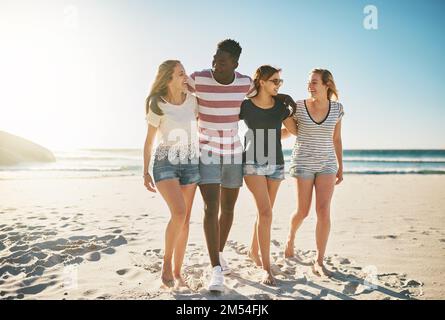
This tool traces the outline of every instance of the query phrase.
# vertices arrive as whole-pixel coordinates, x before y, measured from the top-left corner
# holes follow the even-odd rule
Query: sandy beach
[[[259,284],[261,272],[246,256],[256,212],[252,197],[246,188],[242,187],[236,209],[234,223],[225,252],[234,272],[225,279],[226,290],[221,296],[208,292],[206,286],[210,271],[201,220],[203,215],[201,195],[197,192],[191,220],[190,237],[183,269],[189,289],[169,290],[161,288],[160,275],[165,224],[168,220],[168,211],[159,194],[151,194],[145,190],[140,177],[120,177],[77,179],[42,179],[0,180],[0,298],[7,299],[445,299],[445,199],[442,192],[445,188],[445,175],[345,175],[345,181],[335,191],[332,212],[332,229],[327,254],[326,264],[334,273],[333,278],[321,278],[313,274],[310,267],[304,263],[314,255],[315,243],[314,237],[315,215],[313,210],[297,235],[296,246],[300,259],[284,259],[283,250],[287,234],[289,214],[295,208],[295,192],[292,179],[288,178],[283,182],[277,198],[272,229],[272,253],[273,269],[278,280],[278,287],[270,287]]]

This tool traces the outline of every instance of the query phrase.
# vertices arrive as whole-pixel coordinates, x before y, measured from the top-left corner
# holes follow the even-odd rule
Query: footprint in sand
[[[271,241],[271,242],[273,245],[277,247],[281,247],[281,246],[280,242],[274,239],[272,240]]]
[[[144,269],[147,270],[152,273],[157,273],[161,271],[162,267],[162,263],[159,261],[145,266],[144,265]]]
[[[87,254],[85,258],[87,259],[85,260],[92,261],[99,261],[101,257],[100,253],[98,252],[92,252],[88,254]]]
[[[96,289],[88,289],[90,290],[86,290],[83,294],[83,296],[90,296],[97,293],[98,290]]]
[[[116,273],[121,276],[127,274],[129,270],[130,269],[119,269],[121,270],[117,270]]]
[[[396,235],[380,235],[378,236],[374,236],[375,239],[381,239],[379,240],[386,239],[396,239],[399,237]]]
[[[158,254],[161,252],[161,249],[149,249],[143,254],[146,255],[150,255],[151,253]]]
[[[23,288],[17,290],[17,293],[22,294],[37,294],[41,292],[47,288],[56,284],[57,283],[56,281],[52,281],[50,282],[36,285]]]
[[[268,294],[255,294],[249,297],[252,299],[255,300],[272,300],[272,297]]]
[[[237,253],[241,255],[246,255],[248,252],[248,248],[246,245],[238,243],[239,242],[233,241],[228,241],[227,244],[230,247]]]
[[[403,286],[403,282],[406,280],[405,277],[407,275],[402,275],[395,273],[384,273],[386,274],[381,274],[377,275],[378,280],[384,284],[386,286],[393,288],[400,288]]]
[[[121,235],[118,236],[110,241],[109,243],[110,245],[115,247],[120,246],[126,244],[127,244],[127,240]]]
[[[8,240],[12,242],[16,242],[20,240],[21,239],[21,235],[13,235],[11,236],[10,237],[9,235]]]
[[[348,282],[344,287],[342,293],[346,294],[347,295],[357,295],[367,292],[365,291],[370,291],[367,287],[360,284],[360,282]]]
[[[110,247],[111,248],[107,248],[101,251],[102,253],[109,254],[113,254],[117,251],[115,249]]]
[[[351,264],[351,261],[349,259],[345,258],[338,258],[338,263],[341,265],[347,265]]]
[[[9,251],[13,252],[17,251],[21,251],[26,250],[30,247],[27,245],[16,245],[14,246],[10,248],[9,247]]]

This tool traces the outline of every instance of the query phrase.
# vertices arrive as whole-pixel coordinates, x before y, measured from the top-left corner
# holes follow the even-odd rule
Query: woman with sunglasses
[[[243,119],[248,128],[247,132],[244,138],[243,165],[243,171],[244,179],[248,188],[253,195],[258,211],[249,256],[257,265],[263,268],[264,273],[261,283],[268,285],[275,285],[275,280],[271,270],[270,257],[270,247],[272,215],[272,209],[280,183],[284,178],[284,160],[281,143],[282,122],[290,133],[296,134],[296,125],[292,118],[293,110],[275,98],[283,81],[280,77],[280,70],[268,65],[264,65],[257,69],[254,78],[254,83],[256,90],[256,95],[241,104],[240,119]]]

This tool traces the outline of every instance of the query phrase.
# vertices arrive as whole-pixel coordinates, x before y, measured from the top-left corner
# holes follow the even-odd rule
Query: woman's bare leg
[[[316,232],[317,258],[314,268],[316,272],[320,274],[329,275],[327,270],[324,267],[323,262],[326,250],[331,225],[330,218],[330,209],[331,201],[334,190],[336,177],[335,175],[326,174],[317,176],[315,180],[316,206],[317,219]]]
[[[297,209],[292,215],[290,221],[290,225],[288,237],[287,242],[285,249],[285,257],[294,257],[294,245],[295,235],[298,229],[301,225],[304,219],[308,216],[310,209],[312,198],[313,188],[314,184],[314,180],[310,179],[296,178],[295,180],[298,203],[297,205]]]
[[[258,226],[257,230],[259,247],[261,254],[262,269],[266,272],[261,282],[268,285],[275,285],[275,280],[272,274],[270,260],[270,240],[272,217],[272,209],[269,197],[268,195],[267,180],[264,176],[245,176],[246,185],[253,194],[258,210]]]
[[[171,216],[166,228],[165,235],[165,240],[164,259],[161,279],[164,285],[168,287],[174,286],[174,278],[172,268],[172,259],[175,247],[186,218],[186,205],[184,200],[179,182],[177,179],[170,179],[166,180],[162,180],[155,185],[169,207]]]
[[[189,225],[192,207],[196,189],[197,185],[195,184],[190,184],[188,185],[181,186],[182,195],[186,205],[186,217],[177,242],[174,252],[174,268],[173,266],[174,277],[177,282],[177,286],[186,286],[185,282],[181,275],[181,269],[187,245],[189,232]]]

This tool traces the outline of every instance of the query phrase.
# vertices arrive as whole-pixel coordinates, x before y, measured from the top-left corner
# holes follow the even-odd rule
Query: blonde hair
[[[327,96],[329,100],[332,100],[332,96],[335,96],[335,101],[338,101],[339,95],[338,97],[338,92],[332,73],[328,70],[326,69],[316,68],[311,71],[311,74],[318,74],[321,76],[323,84],[328,86],[328,89]]]
[[[181,63],[179,60],[166,60],[158,67],[158,71],[154,82],[152,85],[150,92],[146,100],[146,113],[147,115],[150,109],[153,112],[158,115],[164,115],[158,104],[159,100],[162,96],[166,96],[168,92],[168,84],[172,78],[175,66]]]

